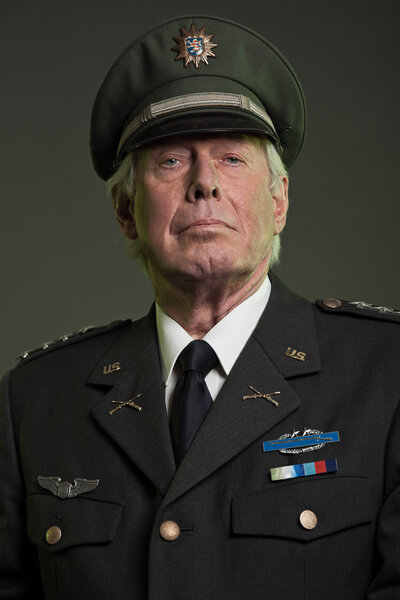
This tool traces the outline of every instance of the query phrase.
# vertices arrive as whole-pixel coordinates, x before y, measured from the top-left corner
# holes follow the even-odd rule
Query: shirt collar
[[[228,375],[243,348],[257,324],[267,304],[271,290],[271,280],[267,277],[256,292],[230,312],[209,331],[203,339],[212,346],[217,355],[225,375]],[[190,335],[174,320],[170,317],[156,303],[156,320],[162,363],[164,384],[167,385],[176,361],[183,348],[192,341]]]

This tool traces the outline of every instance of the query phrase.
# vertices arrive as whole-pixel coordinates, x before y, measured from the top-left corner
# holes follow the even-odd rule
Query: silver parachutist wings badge
[[[99,484],[99,479],[91,480],[83,478],[75,478],[73,484],[66,481],[62,481],[60,477],[54,477],[50,476],[48,477],[38,476],[37,480],[40,486],[48,490],[56,496],[62,499],[75,497],[81,494],[90,492],[96,488]]]

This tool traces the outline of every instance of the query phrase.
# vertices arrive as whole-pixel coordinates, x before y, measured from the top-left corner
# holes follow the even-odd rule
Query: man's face
[[[270,175],[264,149],[259,140],[224,136],[184,136],[156,144],[139,153],[136,165],[137,183],[135,198],[129,209],[129,217],[122,228],[126,237],[137,238],[142,252],[146,259],[150,276],[154,285],[160,277],[170,280],[175,277],[206,281],[211,278],[248,278],[259,268],[268,269],[273,236],[284,228],[287,205],[287,178],[273,196],[270,191]]]

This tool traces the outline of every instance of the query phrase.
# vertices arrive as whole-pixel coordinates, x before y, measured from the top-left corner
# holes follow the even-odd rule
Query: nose
[[[193,165],[191,176],[191,182],[188,191],[187,197],[188,201],[193,203],[202,200],[209,200],[213,198],[219,200],[221,196],[221,190],[218,179],[218,174],[215,166],[212,160],[208,157],[197,157]]]

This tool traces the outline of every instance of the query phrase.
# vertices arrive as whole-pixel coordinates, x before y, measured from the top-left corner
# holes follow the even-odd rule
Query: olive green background
[[[395,0],[366,1],[330,0],[285,0],[248,3],[217,2],[187,3],[182,1],[141,3],[124,0],[25,1],[2,4],[0,11],[1,217],[1,332],[0,371],[13,366],[18,353],[86,325],[100,325],[119,318],[136,318],[145,313],[152,300],[151,287],[135,263],[128,259],[101,182],[92,169],[88,146],[90,109],[99,86],[116,56],[133,38],[165,19],[190,12],[224,16],[257,30],[272,41],[289,58],[302,82],[308,103],[309,129],[303,149],[291,173],[291,202],[288,224],[283,237],[282,264],[276,271],[290,287],[310,299],[331,295],[400,307],[399,256],[398,146],[399,134],[399,53],[398,30],[400,3]]]

